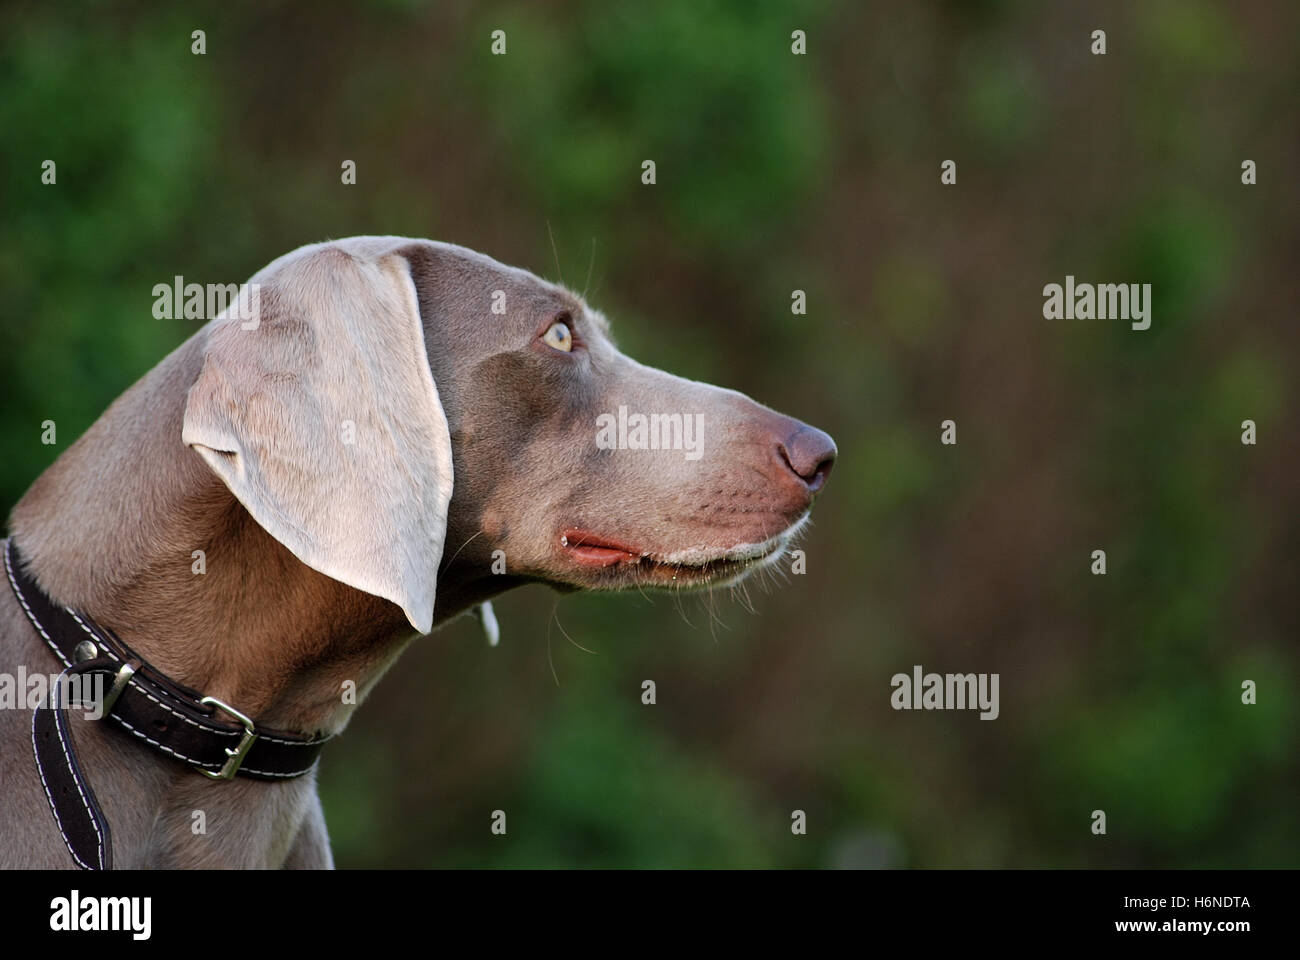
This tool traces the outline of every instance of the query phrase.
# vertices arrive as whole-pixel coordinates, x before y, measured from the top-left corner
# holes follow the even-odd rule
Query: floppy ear
[[[232,314],[209,323],[202,368],[188,395],[181,438],[202,456],[256,521],[305,564],[330,577],[398,604],[419,633],[431,631],[437,572],[442,554],[453,476],[448,425],[429,366],[415,288],[406,259],[398,254],[356,255],[335,244],[302,249],[273,263],[250,280],[260,316],[255,322]]]

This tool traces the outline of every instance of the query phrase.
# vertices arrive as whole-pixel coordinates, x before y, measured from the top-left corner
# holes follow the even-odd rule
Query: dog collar
[[[67,705],[63,691],[69,678],[103,676],[104,693],[98,705],[100,719],[212,779],[229,780],[236,776],[272,780],[296,778],[312,770],[327,737],[314,738],[264,729],[231,705],[174,682],[140,658],[111,631],[72,609],[56,604],[25,571],[20,553],[11,539],[5,541],[4,562],[10,586],[31,623],[66,669],[33,714],[33,748],[46,796],[63,838],[78,865],[86,869],[111,869],[111,846],[108,824],[77,760],[64,709]],[[235,724],[219,718],[223,715],[235,719]]]

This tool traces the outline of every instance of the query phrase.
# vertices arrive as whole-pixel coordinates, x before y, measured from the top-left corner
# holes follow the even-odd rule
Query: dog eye
[[[546,331],[542,339],[547,345],[562,352],[571,352],[573,343],[572,334],[568,326],[562,322],[555,322]]]

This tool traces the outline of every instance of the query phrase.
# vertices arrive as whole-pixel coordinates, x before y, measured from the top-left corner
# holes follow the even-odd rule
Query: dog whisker
[[[674,606],[683,621],[694,630],[694,625],[689,618],[681,603],[681,585],[677,584],[673,597]]]
[[[472,541],[483,534],[484,530],[479,530],[462,543],[461,547],[457,549],[456,553],[452,555],[451,559],[447,563],[448,568],[463,549]]]
[[[547,223],[548,234],[553,251],[554,256],[557,269],[557,274],[559,283],[562,287],[564,283],[558,255],[558,251],[550,223],[548,218]]]
[[[592,249],[588,272],[581,297],[586,300],[587,290],[590,284],[593,270],[596,251],[596,239],[593,235],[592,240]]]
[[[575,647],[583,651],[593,655],[598,655],[598,652],[587,648],[574,641],[558,619],[558,603],[553,609],[552,616],[555,621],[556,625],[567,640]]]
[[[553,660],[551,642],[551,632],[550,625],[551,621],[554,617],[556,607],[558,607],[558,598],[554,607],[553,605],[552,617],[547,620],[547,658],[557,689],[561,686]]]

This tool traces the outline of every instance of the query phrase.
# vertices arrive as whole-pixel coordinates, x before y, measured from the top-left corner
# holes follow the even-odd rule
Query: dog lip
[[[712,568],[727,567],[765,559],[785,546],[794,527],[760,543],[745,544],[726,550],[692,550],[671,554],[656,554],[582,528],[567,528],[561,532],[560,544],[573,559],[583,566],[608,567],[620,564],[689,571],[706,571]],[[795,526],[803,524],[801,519]]]
[[[619,541],[597,535],[587,530],[570,528],[562,532],[560,544],[579,562],[585,565],[606,567],[622,562],[636,562],[645,557],[646,553]]]

